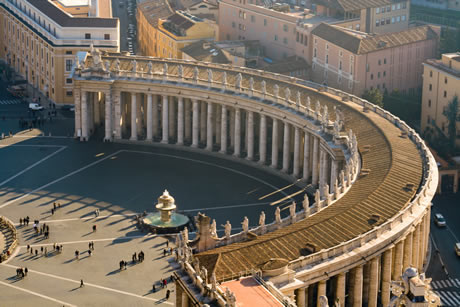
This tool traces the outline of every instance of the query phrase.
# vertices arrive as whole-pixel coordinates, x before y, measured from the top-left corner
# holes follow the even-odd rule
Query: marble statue
[[[281,222],[280,209],[278,206],[275,211],[275,219],[277,224],[280,224]]]
[[[340,136],[340,125],[337,119],[335,122],[334,120],[334,127],[333,134],[335,138],[341,137]]]
[[[290,215],[291,218],[294,218],[296,214],[296,203],[294,202],[293,201],[289,207]]]
[[[199,72],[198,67],[195,66],[194,68],[193,75],[193,79],[196,84],[198,82],[198,78]]]
[[[120,60],[117,58],[115,62],[115,69],[117,72],[120,71]]]
[[[306,107],[306,108],[308,112],[311,108],[311,100],[309,96],[307,96]]]
[[[132,62],[132,72],[137,72],[137,64],[136,60],[132,60],[131,64]]]
[[[153,65],[151,61],[149,61],[147,65],[147,69],[148,67],[147,72],[148,74],[152,74]]]
[[[76,55],[75,58],[75,65],[76,69],[80,69],[80,64],[78,55]]]
[[[168,64],[166,63],[164,63],[163,68],[163,75],[166,76],[167,76],[168,72]]]
[[[107,60],[103,63],[105,63],[105,69],[106,71],[110,71],[110,62],[111,61]]]
[[[329,190],[330,188],[328,184],[325,184],[323,187],[323,193],[326,198],[329,196]]]
[[[96,48],[95,49],[92,43],[90,47],[90,51],[93,61],[93,66],[97,68],[102,68],[102,60],[100,51]]]
[[[243,220],[242,225],[243,232],[247,233],[248,232],[249,224],[248,218],[245,216]]]
[[[296,108],[299,109],[300,107],[301,99],[301,95],[300,91],[297,91],[296,98]]]
[[[212,291],[216,291],[217,289],[217,279],[214,271],[211,275],[210,280],[211,285],[211,289]]]
[[[189,240],[189,236],[188,229],[186,226],[182,232],[181,231],[182,235],[182,239],[185,245],[186,244],[187,244]]]
[[[203,282],[205,285],[208,284],[208,279],[207,281],[208,277],[207,279],[208,274],[207,269],[203,266],[201,269],[200,274],[201,279],[202,277]]]
[[[249,82],[249,90],[251,91],[251,95],[254,89],[254,81],[253,77],[250,77]]]
[[[329,120],[328,119],[328,107],[325,105],[323,108],[323,113],[322,118],[323,124],[327,125]]]
[[[228,220],[227,220],[226,224],[224,226],[224,230],[226,238],[227,239],[229,239],[230,238],[232,226]]]
[[[318,188],[315,193],[315,203],[318,209],[318,211],[319,211],[321,204],[320,190]]]
[[[285,90],[285,99],[288,104],[290,103],[290,101],[291,91],[289,87],[286,87]]]
[[[275,98],[278,98],[279,96],[279,88],[278,84],[275,84],[274,87],[274,94]]]
[[[224,70],[222,77],[223,81],[222,79],[222,82],[225,88],[227,84],[227,74]]]
[[[236,89],[241,90],[242,82],[242,74],[240,73],[238,73],[236,78],[236,82],[235,85]]]
[[[214,218],[211,224],[211,234],[212,236],[216,236],[217,234],[217,228],[216,221]]]
[[[193,263],[193,267],[196,273],[199,274],[200,272],[200,266],[199,259],[195,257],[194,256]]]
[[[264,211],[262,211],[259,218],[259,226],[264,226],[265,224],[265,217],[266,219]]]
[[[342,187],[343,189],[345,186],[345,179],[344,170],[341,170],[339,176],[340,180],[340,184]]]
[[[335,178],[334,185],[334,192],[336,199],[338,195],[339,194],[338,187],[338,182],[337,178]]]
[[[175,244],[177,248],[180,248],[182,246],[181,242],[181,238],[179,234],[177,234],[175,240]]]
[[[181,63],[178,68],[178,74],[180,79],[183,79],[183,66]]]
[[[305,192],[304,196],[304,200],[303,198],[302,205],[304,210],[306,213],[308,209],[309,211],[309,200],[307,195]]]
[[[319,306],[322,307],[329,307],[328,302],[328,300],[326,296],[322,295],[319,298]]]
[[[261,91],[264,97],[266,94],[266,82],[264,79],[261,83]]]
[[[317,100],[316,104],[315,113],[317,122],[318,121],[320,120],[320,116],[321,108],[319,100]]]
[[[213,74],[212,70],[208,68],[207,70],[208,78],[208,83],[210,83],[210,85],[213,81]]]

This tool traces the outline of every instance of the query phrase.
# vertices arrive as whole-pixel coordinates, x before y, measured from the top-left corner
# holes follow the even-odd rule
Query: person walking
[[[90,257],[91,257],[92,252],[90,248],[88,251],[89,258]]]
[[[81,289],[84,285],[83,279],[81,279],[80,286]]]
[[[93,232],[96,232],[96,227],[97,229],[96,225],[94,225],[92,226]]]
[[[26,267],[25,266],[24,273],[26,277],[28,273],[28,268]]]
[[[75,254],[76,259],[79,259],[79,251],[77,250],[76,249]]]
[[[170,296],[170,292],[169,288],[166,292],[166,300],[168,300]]]
[[[152,290],[153,294],[154,293],[156,292],[156,288],[155,283],[153,283]]]

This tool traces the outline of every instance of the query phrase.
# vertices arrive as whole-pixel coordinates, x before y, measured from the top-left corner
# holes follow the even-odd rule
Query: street
[[[137,34],[135,28],[137,27],[136,14],[136,0],[112,0],[112,11],[113,17],[118,17],[120,21],[120,51],[128,51],[133,54],[135,53],[137,45]],[[131,48],[130,50],[129,42],[131,42]],[[131,23],[134,26],[130,26]]]
[[[433,200],[431,229],[432,247],[432,257],[427,272],[427,276],[433,278],[432,286],[435,291],[440,295],[443,306],[451,306],[456,307],[460,306],[460,258],[456,254],[454,248],[455,243],[460,242],[460,225],[456,220],[459,215],[460,194],[444,194],[442,195],[437,195]],[[447,221],[447,227],[437,227],[434,221],[434,214],[441,213]]]

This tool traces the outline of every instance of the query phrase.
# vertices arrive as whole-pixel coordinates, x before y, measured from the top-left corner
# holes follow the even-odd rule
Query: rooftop
[[[84,6],[89,6],[90,4],[89,0],[55,0],[57,1],[62,5],[66,7]]]
[[[389,5],[400,1],[390,0],[312,0],[313,3],[327,7],[341,10],[342,11],[355,11],[367,8],[371,8]]]
[[[295,56],[290,57],[284,60],[276,62],[267,66],[263,68],[266,71],[276,73],[285,73],[297,71],[301,69],[308,69],[309,67],[308,63],[304,60]]]
[[[220,288],[225,292],[226,288],[233,292],[237,300],[237,306],[253,306],[276,307],[281,307],[284,305],[279,301],[264,287],[259,283],[252,277],[242,278],[242,279],[225,282],[221,283]]]
[[[202,40],[193,43],[181,49],[181,51],[194,59],[198,61],[215,63],[226,64],[231,63],[231,60],[229,60],[221,49],[212,42]]]
[[[48,17],[50,19],[54,21],[58,24],[63,27],[89,27],[112,28],[116,28],[118,25],[118,18],[111,18],[89,17],[73,17],[59,8],[51,2],[47,0],[26,0],[29,4],[35,7]]]
[[[380,50],[431,39],[438,38],[438,34],[429,26],[414,27],[403,31],[383,34],[378,35],[368,34],[347,29],[342,27],[330,25],[325,23],[320,23],[312,32],[312,34],[324,39],[344,49],[356,54],[364,54]]]
[[[138,4],[138,9],[145,17],[150,24],[155,27],[158,25],[158,20],[171,16],[174,12],[170,6],[168,0],[148,0]]]

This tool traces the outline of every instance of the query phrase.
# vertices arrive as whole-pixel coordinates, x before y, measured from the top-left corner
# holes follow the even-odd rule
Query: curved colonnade
[[[316,189],[314,204],[298,212],[291,210],[290,216],[282,220],[278,216],[272,224],[259,223],[259,227],[242,233],[218,239],[217,247],[201,252],[194,257],[208,272],[221,281],[261,268],[273,258],[285,260],[288,264],[278,270],[276,276],[264,275],[275,290],[300,306],[315,306],[322,295],[350,306],[370,306],[387,305],[390,297],[389,286],[391,280],[398,279],[404,268],[412,265],[422,270],[428,245],[430,210],[429,205],[437,185],[437,170],[433,158],[418,135],[401,121],[385,111],[349,94],[284,76],[230,66],[143,57],[129,57],[118,54],[104,54],[94,51],[82,58],[74,71],[76,134],[85,141],[97,127],[104,125],[104,140],[121,139],[140,140],[200,148],[206,151],[231,155],[254,162],[254,166],[278,170],[303,184]],[[187,244],[183,244],[179,259],[186,271],[193,271],[187,250]],[[207,277],[193,280],[201,288],[207,288]],[[187,306],[187,298],[178,294],[180,305]],[[215,293],[222,301],[227,299],[224,293]]]

